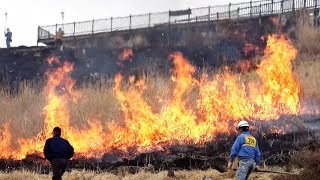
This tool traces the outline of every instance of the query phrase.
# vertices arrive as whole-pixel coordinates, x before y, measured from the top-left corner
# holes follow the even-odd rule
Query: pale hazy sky
[[[64,23],[77,21],[81,21],[114,17],[128,16],[130,14],[140,14],[152,12],[160,12],[164,11],[190,8],[199,7],[206,7],[210,5],[224,5],[230,3],[244,2],[249,0],[232,0],[228,1],[224,0],[0,0],[0,31],[4,31],[5,17],[5,13],[8,13],[7,25],[13,33],[13,38],[12,46],[16,46],[25,45],[29,46],[36,45],[37,37],[37,27],[39,26],[61,23],[61,12],[64,11]],[[4,47],[4,32],[0,33],[0,47]]]

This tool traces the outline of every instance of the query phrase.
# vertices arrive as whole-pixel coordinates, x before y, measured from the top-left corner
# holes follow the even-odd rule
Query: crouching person
[[[237,180],[247,180],[252,171],[256,170],[257,169],[260,162],[261,155],[260,152],[258,144],[256,138],[251,135],[249,131],[249,125],[247,121],[241,121],[238,123],[237,130],[241,133],[236,139],[232,147],[230,156],[230,160],[227,167],[231,168],[234,160],[237,156],[239,159],[239,164],[237,172]]]
[[[72,157],[74,153],[74,149],[66,139],[61,138],[61,130],[59,127],[55,127],[52,132],[53,136],[53,137],[46,140],[44,148],[44,154],[46,159],[51,163],[53,174],[52,180],[62,180],[62,176],[66,169],[68,164],[68,160]]]

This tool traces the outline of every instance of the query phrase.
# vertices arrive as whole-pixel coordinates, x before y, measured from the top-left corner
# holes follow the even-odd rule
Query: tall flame
[[[283,114],[297,114],[299,107],[299,101],[300,87],[298,83],[293,76],[292,67],[291,61],[294,60],[297,54],[297,50],[291,45],[286,41],[284,36],[281,36],[280,39],[273,37],[269,37],[264,59],[261,63],[257,72],[262,80],[262,86],[258,87],[255,84],[251,89],[253,96],[250,98],[255,100],[260,109],[258,112],[258,118],[263,119],[272,118],[276,118]]]
[[[257,72],[262,82],[252,82],[245,84],[240,82],[240,75],[233,75],[226,71],[221,74],[215,75],[214,80],[209,82],[206,80],[202,81],[200,91],[200,97],[198,101],[198,106],[202,111],[206,117],[207,120],[218,121],[228,121],[228,119],[238,120],[243,119],[258,119],[262,120],[278,118],[281,114],[297,114],[299,107],[299,101],[300,87],[293,75],[291,61],[297,56],[297,51],[287,42],[283,36],[278,39],[274,36],[270,36],[268,39],[268,43],[263,60],[258,68]]]
[[[104,132],[101,124],[97,122],[88,121],[89,128],[85,130],[81,130],[70,126],[70,119],[67,104],[69,99],[75,102],[80,97],[80,93],[74,90],[73,88],[75,84],[74,80],[69,75],[73,69],[73,65],[67,61],[62,64],[57,58],[53,57],[48,59],[48,64],[57,64],[59,67],[47,72],[46,74],[48,78],[46,86],[44,88],[44,92],[46,93],[47,105],[42,109],[45,116],[45,126],[41,132],[35,137],[29,138],[22,138],[18,139],[19,145],[19,149],[12,149],[10,133],[5,133],[6,140],[1,142],[4,143],[8,146],[1,146],[1,150],[0,157],[8,158],[9,157],[17,159],[23,159],[28,154],[42,152],[45,139],[52,137],[52,131],[54,127],[58,126],[63,129],[63,136],[69,140],[71,144],[73,144],[76,152],[82,153],[88,156],[95,156],[99,151],[99,147],[103,147]],[[6,131],[9,131],[7,126],[5,126]],[[2,150],[8,150],[10,153]],[[82,135],[86,133],[86,137]]]
[[[154,111],[144,98],[144,94],[148,89],[144,79],[137,79],[130,77],[130,84],[127,88],[122,86],[123,77],[120,73],[115,76],[115,82],[114,93],[120,104],[124,119],[123,123],[119,124],[114,121],[107,123],[106,127],[97,120],[87,120],[88,128],[83,130],[71,126],[67,103],[69,100],[76,104],[81,92],[74,89],[74,82],[69,75],[73,69],[73,65],[67,62],[61,63],[56,59],[49,59],[49,62],[59,64],[59,67],[47,73],[48,81],[44,89],[47,96],[47,104],[43,110],[45,117],[45,128],[35,137],[18,139],[19,147],[13,147],[11,138],[9,124],[4,126],[6,135],[2,135],[0,157],[21,159],[30,153],[38,153],[42,151],[44,140],[50,137],[52,129],[56,126],[60,126],[63,130],[63,136],[75,147],[75,151],[89,157],[96,157],[113,150],[121,150],[129,154],[157,150],[162,150],[173,144],[195,143],[200,144],[213,139],[219,133],[228,133],[234,129],[234,122],[241,119],[256,119],[263,120],[276,119],[282,114],[297,114],[299,110],[299,100],[300,88],[292,73],[291,61],[295,58],[297,52],[284,37],[269,36],[265,55],[256,73],[260,80],[244,82],[241,74],[234,74],[226,68],[224,72],[215,75],[203,74],[199,80],[195,78],[196,68],[185,59],[182,54],[177,52],[170,56],[175,67],[171,80],[174,85],[171,98],[161,97],[167,99],[159,112]],[[199,92],[196,98],[190,98],[195,92]],[[105,127],[108,131],[104,131]]]

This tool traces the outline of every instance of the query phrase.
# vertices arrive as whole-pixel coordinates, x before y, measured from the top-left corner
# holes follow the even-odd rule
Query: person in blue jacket
[[[237,156],[239,159],[239,164],[237,172],[237,179],[240,180],[247,180],[252,171],[256,170],[257,169],[260,162],[261,156],[261,155],[258,144],[256,138],[251,135],[249,131],[249,125],[247,121],[240,121],[237,126],[237,131],[238,129],[241,133],[236,139],[232,147],[230,156],[230,160],[228,164],[228,168],[231,168],[234,160]]]
[[[7,28],[7,32],[5,32],[6,42],[7,48],[10,48],[11,47],[10,43],[12,42],[12,33],[9,28]]]
[[[68,160],[72,157],[74,153],[74,149],[66,139],[61,138],[61,128],[57,127],[55,127],[52,132],[53,136],[53,137],[46,140],[44,148],[44,154],[46,159],[51,163],[53,174],[52,180],[61,180],[62,176],[66,169],[68,164]]]

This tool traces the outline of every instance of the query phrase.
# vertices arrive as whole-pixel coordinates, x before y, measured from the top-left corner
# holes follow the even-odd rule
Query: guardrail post
[[[274,0],[271,0],[271,14],[273,14],[274,4]],[[294,1],[295,0],[293,0],[293,1]]]
[[[229,19],[231,19],[231,1],[229,4],[228,11]]]
[[[292,12],[296,11],[295,10],[295,0],[292,0]]]
[[[261,10],[262,6],[260,2],[259,9],[259,15],[260,19],[262,15],[262,8]]]
[[[240,7],[238,7],[237,10],[237,17],[239,21],[240,19]]]
[[[304,0],[304,8],[306,8],[306,0]]]
[[[110,26],[111,30],[112,33],[113,29],[113,17],[111,17],[110,21],[111,19],[111,24],[110,22],[111,26],[110,24],[111,28]]]
[[[76,22],[74,22],[74,29],[73,36],[75,36],[76,26]]]
[[[217,12],[217,20],[219,20],[219,12]]]
[[[210,21],[211,8],[209,5],[208,10],[208,21]]]
[[[313,0],[315,1],[314,4],[315,4],[314,11],[314,17],[315,25],[318,26],[319,26],[319,23],[317,19],[318,14],[320,13],[317,9],[318,3],[317,5],[317,0]]]
[[[94,20],[92,20],[92,34],[94,34]]]
[[[190,14],[188,14],[188,21],[190,24]],[[191,12],[190,8],[189,9]]]
[[[38,26],[38,30],[37,43],[37,47],[40,39],[40,30],[41,32],[40,26]]]
[[[148,16],[149,16],[148,19],[148,26],[150,29],[151,25],[151,13],[149,13]]]
[[[252,16],[252,1],[250,1],[250,19]]]
[[[130,13],[129,20],[129,30],[131,30],[132,22],[132,15]]]

